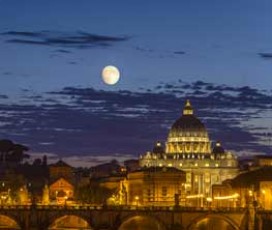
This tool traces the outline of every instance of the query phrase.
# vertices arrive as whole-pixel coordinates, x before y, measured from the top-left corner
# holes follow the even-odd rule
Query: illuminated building
[[[272,210],[272,166],[264,166],[259,168],[246,172],[240,174],[231,180],[228,181],[234,192],[239,194],[239,200],[240,206],[245,207],[251,202],[255,201],[257,202],[257,206],[263,209]]]
[[[241,199],[241,194],[236,192],[236,190],[232,188],[228,180],[225,184],[223,181],[223,183],[219,185],[217,184],[213,185],[212,188],[212,193],[211,202],[210,206],[214,208],[224,207],[233,208],[240,206],[241,206],[241,200],[244,204],[244,200]]]
[[[272,156],[266,155],[258,155],[253,158],[255,158],[254,161],[255,161],[254,163],[255,167],[271,166],[272,166]]]
[[[198,204],[203,205],[203,201],[199,204],[199,198],[206,198],[212,196],[212,184],[219,184],[223,181],[235,177],[238,173],[238,163],[235,155],[225,151],[219,142],[217,142],[214,148],[211,148],[211,142],[209,138],[208,133],[204,125],[194,114],[194,112],[189,100],[187,100],[181,117],[176,120],[170,129],[166,143],[164,148],[160,142],[158,142],[152,151],[140,156],[140,167],[174,167],[183,171],[186,172],[186,178],[185,189],[187,200],[185,205],[194,205]]]
[[[144,205],[146,206],[151,205],[168,206],[172,206],[178,204],[177,197],[182,197],[184,193],[185,173],[182,171],[172,167],[151,167],[149,168],[143,168],[143,169],[128,173],[126,179],[122,183],[123,188],[120,189],[120,197],[122,197],[121,202],[122,204],[137,205]]]
[[[73,199],[74,195],[74,184],[73,186],[70,182],[63,178],[60,178],[55,181],[49,186],[49,195],[51,200],[56,200],[57,203],[62,204],[66,203],[66,200],[69,199]]]

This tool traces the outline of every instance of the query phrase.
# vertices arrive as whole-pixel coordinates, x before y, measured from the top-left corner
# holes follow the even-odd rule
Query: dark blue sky
[[[165,1],[117,1],[63,0],[53,1],[31,0],[26,1],[12,0],[0,0],[0,73],[1,115],[2,138],[9,137],[29,145],[33,152],[46,152],[66,156],[89,154],[94,155],[128,154],[135,155],[150,148],[157,138],[165,138],[170,125],[178,116],[185,98],[192,98],[200,108],[199,115],[208,122],[207,126],[216,129],[217,124],[210,123],[208,115],[201,109],[218,106],[222,111],[222,116],[229,108],[226,98],[217,101],[225,103],[224,108],[210,98],[211,94],[216,92],[230,95],[240,102],[235,104],[234,109],[249,111],[258,110],[249,117],[240,120],[236,126],[241,132],[238,139],[225,136],[217,130],[213,137],[219,136],[226,139],[229,149],[243,151],[238,146],[239,141],[251,144],[243,149],[255,152],[271,152],[265,146],[269,145],[267,139],[262,143],[255,129],[262,129],[264,134],[271,132],[271,120],[270,101],[272,78],[272,2],[268,0],[235,0],[225,1],[221,0]],[[123,112],[141,105],[143,114],[153,114],[148,109],[153,106],[155,111],[162,109],[172,114],[167,122],[168,113],[160,115],[157,122],[165,122],[165,129],[160,129],[162,125],[154,122],[149,135],[141,134],[145,125],[131,115],[125,117],[131,125],[116,118],[120,117],[120,111],[110,104],[108,95],[121,93],[117,90],[129,90],[129,95],[138,92],[143,101],[135,101],[134,96],[125,98],[121,96],[114,103],[126,103],[119,106]],[[155,96],[159,87],[164,94],[168,90],[167,85],[177,86],[179,81],[184,82],[176,88],[180,89],[190,83],[185,93],[176,97],[175,90],[171,89],[172,104],[166,109],[152,101],[145,105],[146,91]],[[109,64],[117,65],[121,72],[121,81],[112,87],[103,84],[100,75],[102,67]],[[200,80],[204,83],[209,83],[214,87],[224,86],[224,88],[206,92],[205,96],[207,105],[203,105],[188,92],[195,89],[193,83]],[[72,120],[58,122],[64,115],[64,105],[70,114],[72,109],[80,107],[80,116],[85,114],[80,124]],[[99,100],[90,104],[91,96],[82,100],[82,93],[84,88],[93,88],[92,96],[99,94]],[[112,139],[108,129],[113,129],[123,141]],[[46,114],[40,128],[34,118],[42,114]],[[74,87],[68,97],[56,92],[66,92],[64,87]],[[97,140],[95,136],[111,142],[108,148]],[[58,109],[55,116],[51,114],[53,108],[42,107],[48,103]],[[98,118],[87,112],[98,111],[96,107],[101,102]],[[80,100],[75,101],[75,89],[80,90]],[[74,146],[65,145],[63,139],[65,135]],[[96,133],[91,133],[86,127],[92,128],[95,122]],[[225,117],[227,127],[232,126],[229,117]],[[240,101],[254,100],[250,106]],[[250,90],[243,90],[243,86],[248,86]],[[160,100],[169,100],[168,95]],[[13,125],[16,119],[18,127]],[[230,91],[225,87],[232,87]],[[251,97],[244,98],[244,94]],[[104,117],[108,122],[103,122]],[[14,119],[15,110],[17,114]]]

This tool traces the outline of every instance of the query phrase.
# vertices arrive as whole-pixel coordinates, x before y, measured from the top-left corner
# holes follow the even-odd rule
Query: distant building
[[[266,155],[258,155],[254,157],[254,164],[256,167],[271,166],[272,166],[272,156]]]
[[[118,161],[114,160],[111,161],[111,162],[98,165],[91,168],[91,178],[94,178],[107,177],[111,175],[117,174],[122,171],[122,167],[119,165]]]
[[[59,160],[59,161],[53,164],[49,165],[49,175],[50,181],[55,180],[62,177],[62,178],[73,179],[74,175],[73,173],[74,169],[74,168],[65,162],[61,160]]]
[[[205,199],[212,197],[212,185],[219,184],[223,181],[235,177],[238,173],[238,163],[235,155],[230,152],[226,152],[218,141],[212,150],[211,146],[211,142],[209,138],[208,133],[203,123],[195,116],[191,103],[187,99],[182,116],[175,121],[169,132],[165,147],[159,142],[157,142],[153,150],[140,156],[140,166],[149,168],[152,167],[174,167],[183,171],[186,172],[185,192],[188,199],[191,199],[188,205],[197,205],[199,196]]]
[[[96,179],[97,181],[101,187],[105,187],[106,188],[113,191],[118,191],[118,190],[120,186],[120,182],[127,176],[124,174],[116,174],[118,175],[113,175],[106,177],[102,177],[98,179],[98,178]]]
[[[265,180],[265,179],[262,181],[260,181],[258,195],[259,195],[258,198],[259,204],[258,202],[259,207],[260,207],[266,210],[272,210],[272,180]]]
[[[216,208],[217,207],[246,207],[251,204],[254,204],[257,208],[269,210],[272,210],[272,166],[264,166],[262,167],[256,168],[246,172],[241,173],[234,178],[229,180],[224,181],[221,185],[213,185],[213,189],[212,206]]]
[[[175,168],[171,167],[152,167],[148,168],[144,168],[140,170],[128,173],[127,175],[127,179],[123,181],[121,185],[120,196],[123,199],[121,203],[131,205],[146,205],[153,206],[151,205],[168,206],[179,205],[179,197],[184,197],[184,187],[186,179],[184,172]]]
[[[272,209],[272,167],[266,166],[265,167],[261,167],[257,169],[246,172],[239,175],[231,180],[230,179],[230,183],[234,191],[239,194],[239,197],[241,201],[241,206],[245,207],[249,202],[256,201],[258,206],[261,208]]]
[[[139,161],[138,159],[132,159],[124,161],[124,165],[127,171],[129,172],[138,170],[140,168]]]
[[[54,200],[59,204],[65,204],[67,200],[70,200],[74,198],[74,190],[75,190],[74,186],[71,182],[66,179],[61,177],[53,182],[49,185],[49,194],[50,200]]]
[[[207,202],[210,202],[210,204],[206,204],[214,208],[226,207],[230,208],[234,208],[241,205],[241,200],[239,195],[229,182],[230,181],[226,181],[226,182],[219,185],[220,184],[216,184],[212,186],[212,196],[210,200]]]

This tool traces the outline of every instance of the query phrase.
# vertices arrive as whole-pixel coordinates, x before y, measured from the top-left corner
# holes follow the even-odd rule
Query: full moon
[[[109,66],[104,67],[102,71],[102,78],[105,84],[112,85],[116,84],[119,80],[120,76],[120,73],[117,67],[109,65]]]

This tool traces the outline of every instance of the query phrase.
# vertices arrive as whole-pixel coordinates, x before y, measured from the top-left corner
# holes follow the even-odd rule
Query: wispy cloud
[[[272,59],[272,53],[258,53],[259,56],[264,59]]]
[[[34,31],[36,32],[28,31],[8,31],[0,34],[2,36],[6,38],[6,43],[12,43],[30,45],[36,45],[61,47],[74,48],[89,48],[97,46],[110,46],[117,42],[123,42],[129,40],[129,36],[108,36],[95,34],[81,31],[77,32],[70,33],[51,31]],[[63,49],[59,49],[58,52],[68,53],[71,52]]]
[[[187,53],[184,51],[175,51],[172,53],[179,55],[183,55]]]
[[[106,91],[89,88],[67,87],[61,90],[47,93],[42,95],[34,95],[26,91],[23,100],[29,102],[26,104],[10,103],[6,100],[0,104],[0,119],[1,127],[0,134],[2,138],[10,138],[17,142],[29,145],[33,151],[42,152],[49,152],[67,156],[83,155],[87,153],[93,155],[100,153],[104,155],[119,154],[131,154],[136,156],[152,148],[154,142],[158,140],[165,141],[171,126],[180,115],[184,103],[187,98],[191,99],[196,115],[205,123],[212,141],[221,140],[225,148],[237,151],[271,152],[271,147],[265,139],[270,137],[259,134],[271,132],[269,117],[272,117],[271,98],[269,92],[261,91],[248,87],[235,87],[224,85],[217,85],[201,81],[189,82],[178,81],[173,83],[163,83],[153,89],[148,89],[135,92],[129,91]]]

